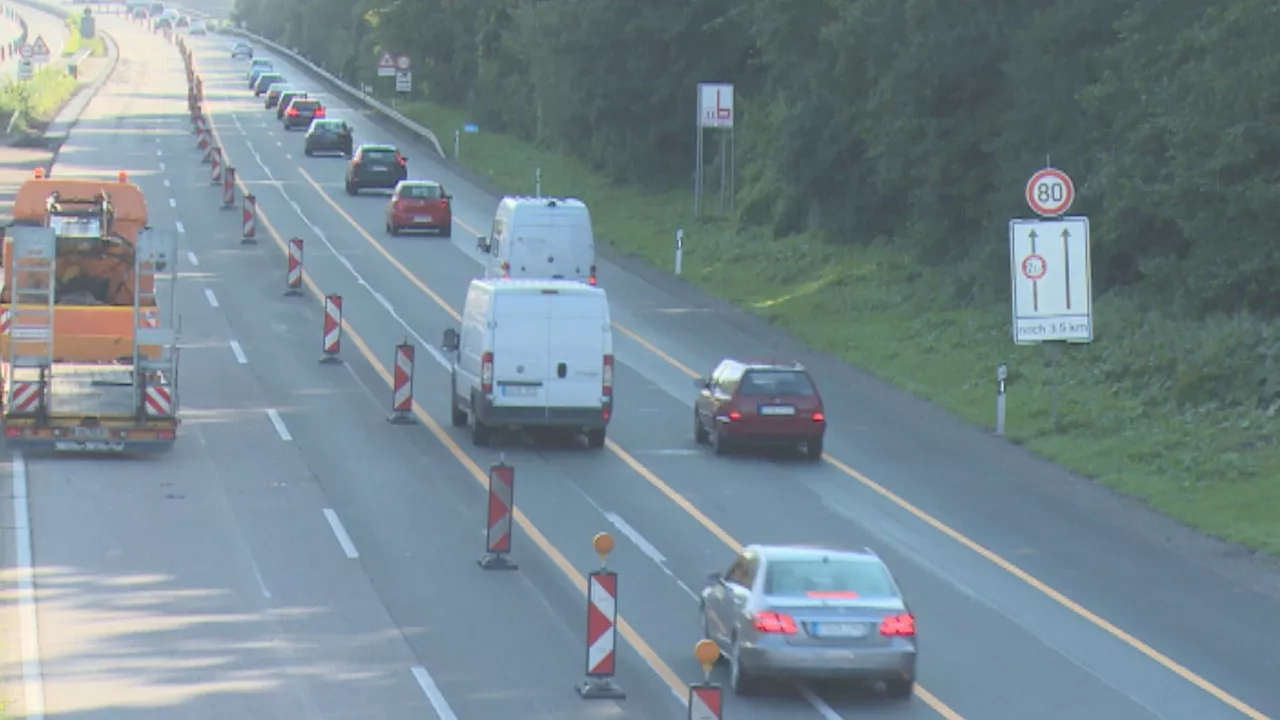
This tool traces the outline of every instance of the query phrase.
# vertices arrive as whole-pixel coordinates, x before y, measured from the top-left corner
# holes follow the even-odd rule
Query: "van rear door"
[[[493,369],[493,392],[495,405],[506,407],[546,407],[548,364],[548,340],[552,337],[550,322],[552,297],[535,291],[529,292],[494,292]]]
[[[596,408],[601,406],[603,390],[603,370],[608,322],[606,301],[602,295],[569,292],[551,295],[549,326],[547,398],[548,408]]]
[[[594,240],[589,216],[584,208],[579,211],[560,213],[555,220],[557,225],[556,232],[560,272],[566,279],[588,281],[595,263]]]

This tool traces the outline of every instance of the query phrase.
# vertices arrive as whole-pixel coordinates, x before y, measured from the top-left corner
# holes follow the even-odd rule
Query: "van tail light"
[[[492,352],[485,352],[482,357],[481,368],[481,392],[486,395],[493,393],[493,377],[494,369]]]
[[[510,279],[510,262],[503,262],[502,266],[502,270],[504,279]]]
[[[299,117],[299,112],[296,108],[290,107],[287,113],[289,117]]]
[[[885,618],[881,623],[880,629],[881,635],[888,637],[914,637],[916,633],[914,619],[913,615],[907,613]]]
[[[728,413],[728,419],[731,421],[738,421],[742,419],[742,414],[738,411],[735,410]]]
[[[596,286],[598,282],[597,277],[597,268],[595,265],[591,265],[589,271],[589,284],[592,286]]]
[[[614,358],[611,354],[603,357],[602,385],[603,389],[603,396],[611,398],[613,394],[614,364]]]
[[[795,621],[790,615],[772,612],[759,612],[755,614],[754,627],[759,631],[763,633],[793,635],[797,634],[798,629]]]
[[[813,422],[825,422],[825,417],[824,413],[820,412],[814,412],[812,418]]]

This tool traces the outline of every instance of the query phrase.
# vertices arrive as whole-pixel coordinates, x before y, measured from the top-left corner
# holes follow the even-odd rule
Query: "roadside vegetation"
[[[68,30],[69,36],[61,55],[65,57],[70,57],[85,49],[90,49],[92,57],[105,57],[107,53],[105,42],[101,37],[87,39],[82,36],[80,30],[80,15],[69,15],[65,21]]]
[[[68,74],[64,68],[47,67],[36,72],[32,79],[24,81],[9,81],[0,90],[0,131],[13,123],[11,135],[20,136],[42,132],[77,91],[80,82]]]
[[[350,80],[391,90],[373,68],[381,50],[410,54],[416,86],[407,114],[434,130],[450,151],[455,130],[476,123],[482,131],[463,135],[460,161],[512,193],[531,193],[540,167],[544,193],[577,196],[590,203],[602,241],[669,270],[676,227],[686,228],[684,278],[978,425],[993,425],[996,364],[1011,366],[1008,427],[1011,440],[1210,533],[1280,556],[1280,209],[1280,49],[1280,14],[1271,0],[1241,0],[1222,7],[1157,1],[1051,0],[1039,3],[848,0],[655,2],[582,5],[574,0],[421,0],[237,0],[236,19]],[[1067,348],[1056,364],[1041,348],[1016,348],[1010,340],[1008,219],[1027,216],[1023,185],[1048,156],[1077,180],[1076,213],[1091,217],[1096,327],[1094,345]],[[692,218],[694,87],[699,80],[735,82],[738,180],[722,218]],[[707,209],[720,211],[718,142],[706,154]]]

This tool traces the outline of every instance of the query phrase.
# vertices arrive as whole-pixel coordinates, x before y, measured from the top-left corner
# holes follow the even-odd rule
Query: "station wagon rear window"
[[[750,370],[741,380],[737,393],[742,396],[812,396],[817,393],[807,374],[799,371],[785,370]]]
[[[767,564],[765,580],[765,594],[770,596],[823,599],[890,598],[898,595],[893,583],[884,567],[874,561],[830,559],[780,560]]]

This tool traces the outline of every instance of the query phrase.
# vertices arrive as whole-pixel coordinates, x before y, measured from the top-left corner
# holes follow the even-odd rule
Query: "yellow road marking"
[[[620,612],[617,619],[618,632],[682,701],[688,696],[689,688],[672,668],[668,666]],[[547,556],[575,586],[585,599],[588,594],[588,581],[520,509],[514,508],[511,516],[533,544]],[[468,472],[474,481],[488,492],[488,476],[457,444],[448,433],[414,400],[413,413]],[[346,320],[342,321],[343,331],[358,351],[389,387],[394,388],[394,378],[390,371],[381,363],[358,332]],[[260,204],[257,208],[257,216],[279,250],[287,256],[288,250],[287,243],[273,225]],[[304,267],[303,282],[317,301],[323,304],[325,295]],[[221,140],[211,115],[209,122],[212,134],[217,137],[228,166],[232,165],[230,156]],[[236,182],[243,194],[251,194],[244,181],[238,176]]]

